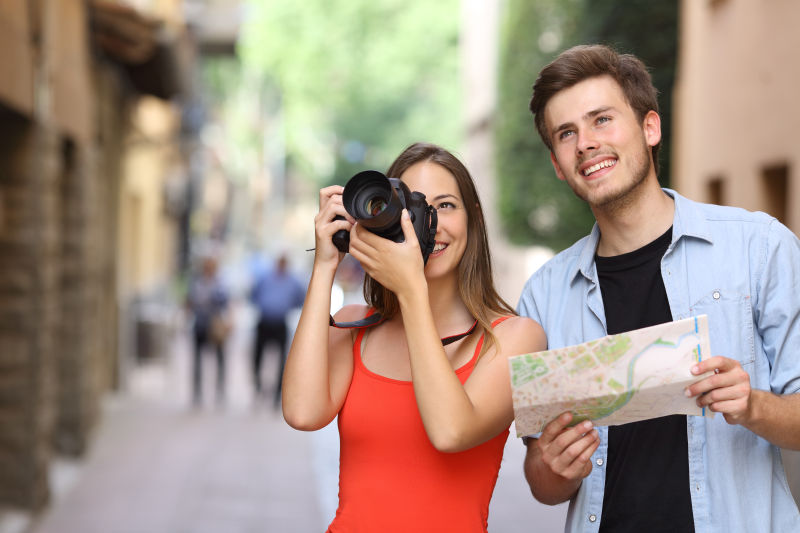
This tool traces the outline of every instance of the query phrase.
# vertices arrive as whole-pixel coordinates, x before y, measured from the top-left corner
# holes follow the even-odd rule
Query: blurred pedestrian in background
[[[217,391],[216,398],[219,404],[224,400],[225,384],[225,359],[224,346],[231,329],[231,323],[228,311],[229,294],[227,289],[219,276],[217,259],[211,255],[207,255],[202,259],[200,271],[190,282],[187,298],[187,305],[193,314],[194,321],[193,328],[194,352],[193,356],[192,399],[195,406],[201,405],[202,397],[202,355],[204,347],[209,346],[214,349],[217,363]]]
[[[279,352],[279,363],[274,396],[274,407],[279,406],[281,394],[281,383],[287,352],[288,333],[287,316],[292,310],[302,306],[305,297],[306,285],[290,272],[288,258],[284,253],[277,257],[274,268],[268,269],[258,276],[251,290],[250,300],[257,307],[259,316],[256,328],[253,358],[253,376],[256,395],[262,395],[261,370],[264,350],[268,344],[277,345]]]

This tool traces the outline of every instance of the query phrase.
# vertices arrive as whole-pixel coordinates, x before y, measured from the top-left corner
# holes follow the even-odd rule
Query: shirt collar
[[[595,223],[589,236],[585,241],[571,277],[573,281],[580,272],[585,278],[594,283],[595,281],[595,272],[594,259],[596,251],[600,238],[600,231],[597,223]]]
[[[673,190],[664,188],[664,192],[673,198],[675,203],[675,212],[673,224],[673,231],[672,244],[674,245],[680,238],[685,236],[700,239],[712,244],[714,243],[709,229],[707,220],[698,203],[692,201],[682,196]]]
[[[672,240],[671,247],[683,236],[705,240],[709,243],[713,243],[706,219],[698,204],[687,199],[671,189],[661,189],[675,201],[675,210],[673,222]],[[585,241],[570,279],[574,280],[576,276],[580,273],[591,282],[595,282],[596,275],[594,260],[600,237],[600,231],[596,222],[589,236]]]

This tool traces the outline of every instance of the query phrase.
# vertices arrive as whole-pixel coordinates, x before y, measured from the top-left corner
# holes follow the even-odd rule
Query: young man
[[[535,498],[550,505],[570,500],[567,531],[687,531],[710,532],[753,531],[800,531],[800,515],[787,485],[779,448],[800,449],[800,274],[800,242],[783,224],[765,214],[693,202],[657,184],[657,153],[661,137],[656,90],[643,63],[632,55],[621,55],[604,46],[592,45],[570,48],[542,70],[536,82],[530,107],[540,136],[549,149],[556,173],[592,210],[597,222],[591,234],[556,256],[531,277],[523,290],[518,312],[543,324],[551,350],[612,334],[707,313],[714,356],[698,364],[692,373],[717,372],[687,388],[686,394],[718,415],[711,418],[675,415],[618,426],[593,428],[589,421],[571,427],[569,412],[550,422],[538,438],[526,439],[525,473]]]

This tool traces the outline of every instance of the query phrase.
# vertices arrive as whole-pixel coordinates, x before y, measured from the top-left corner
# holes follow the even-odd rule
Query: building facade
[[[127,300],[169,281],[175,273],[176,233],[181,214],[166,208],[165,181],[181,169],[180,110],[169,101],[180,92],[181,28],[169,20],[112,0],[6,0],[0,4],[0,509],[41,510],[50,498],[50,469],[54,455],[81,456],[89,447],[104,393],[118,386],[121,362],[120,324],[126,323]]]
[[[768,212],[779,219],[798,235],[800,231],[800,133],[796,126],[800,118],[795,92],[800,81],[800,64],[795,56],[800,46],[800,33],[796,29],[800,19],[800,4],[792,0],[771,0],[767,2],[753,2],[746,0],[682,0],[681,7],[679,64],[674,95],[673,173],[672,183],[677,190],[692,199]]]

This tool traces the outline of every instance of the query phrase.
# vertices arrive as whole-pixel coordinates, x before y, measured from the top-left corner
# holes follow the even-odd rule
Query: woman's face
[[[424,193],[428,203],[437,209],[438,223],[434,248],[425,267],[426,278],[432,279],[448,275],[455,275],[460,261],[464,254],[467,244],[467,213],[455,178],[446,168],[429,161],[423,161],[410,166],[399,178],[412,190]]]

